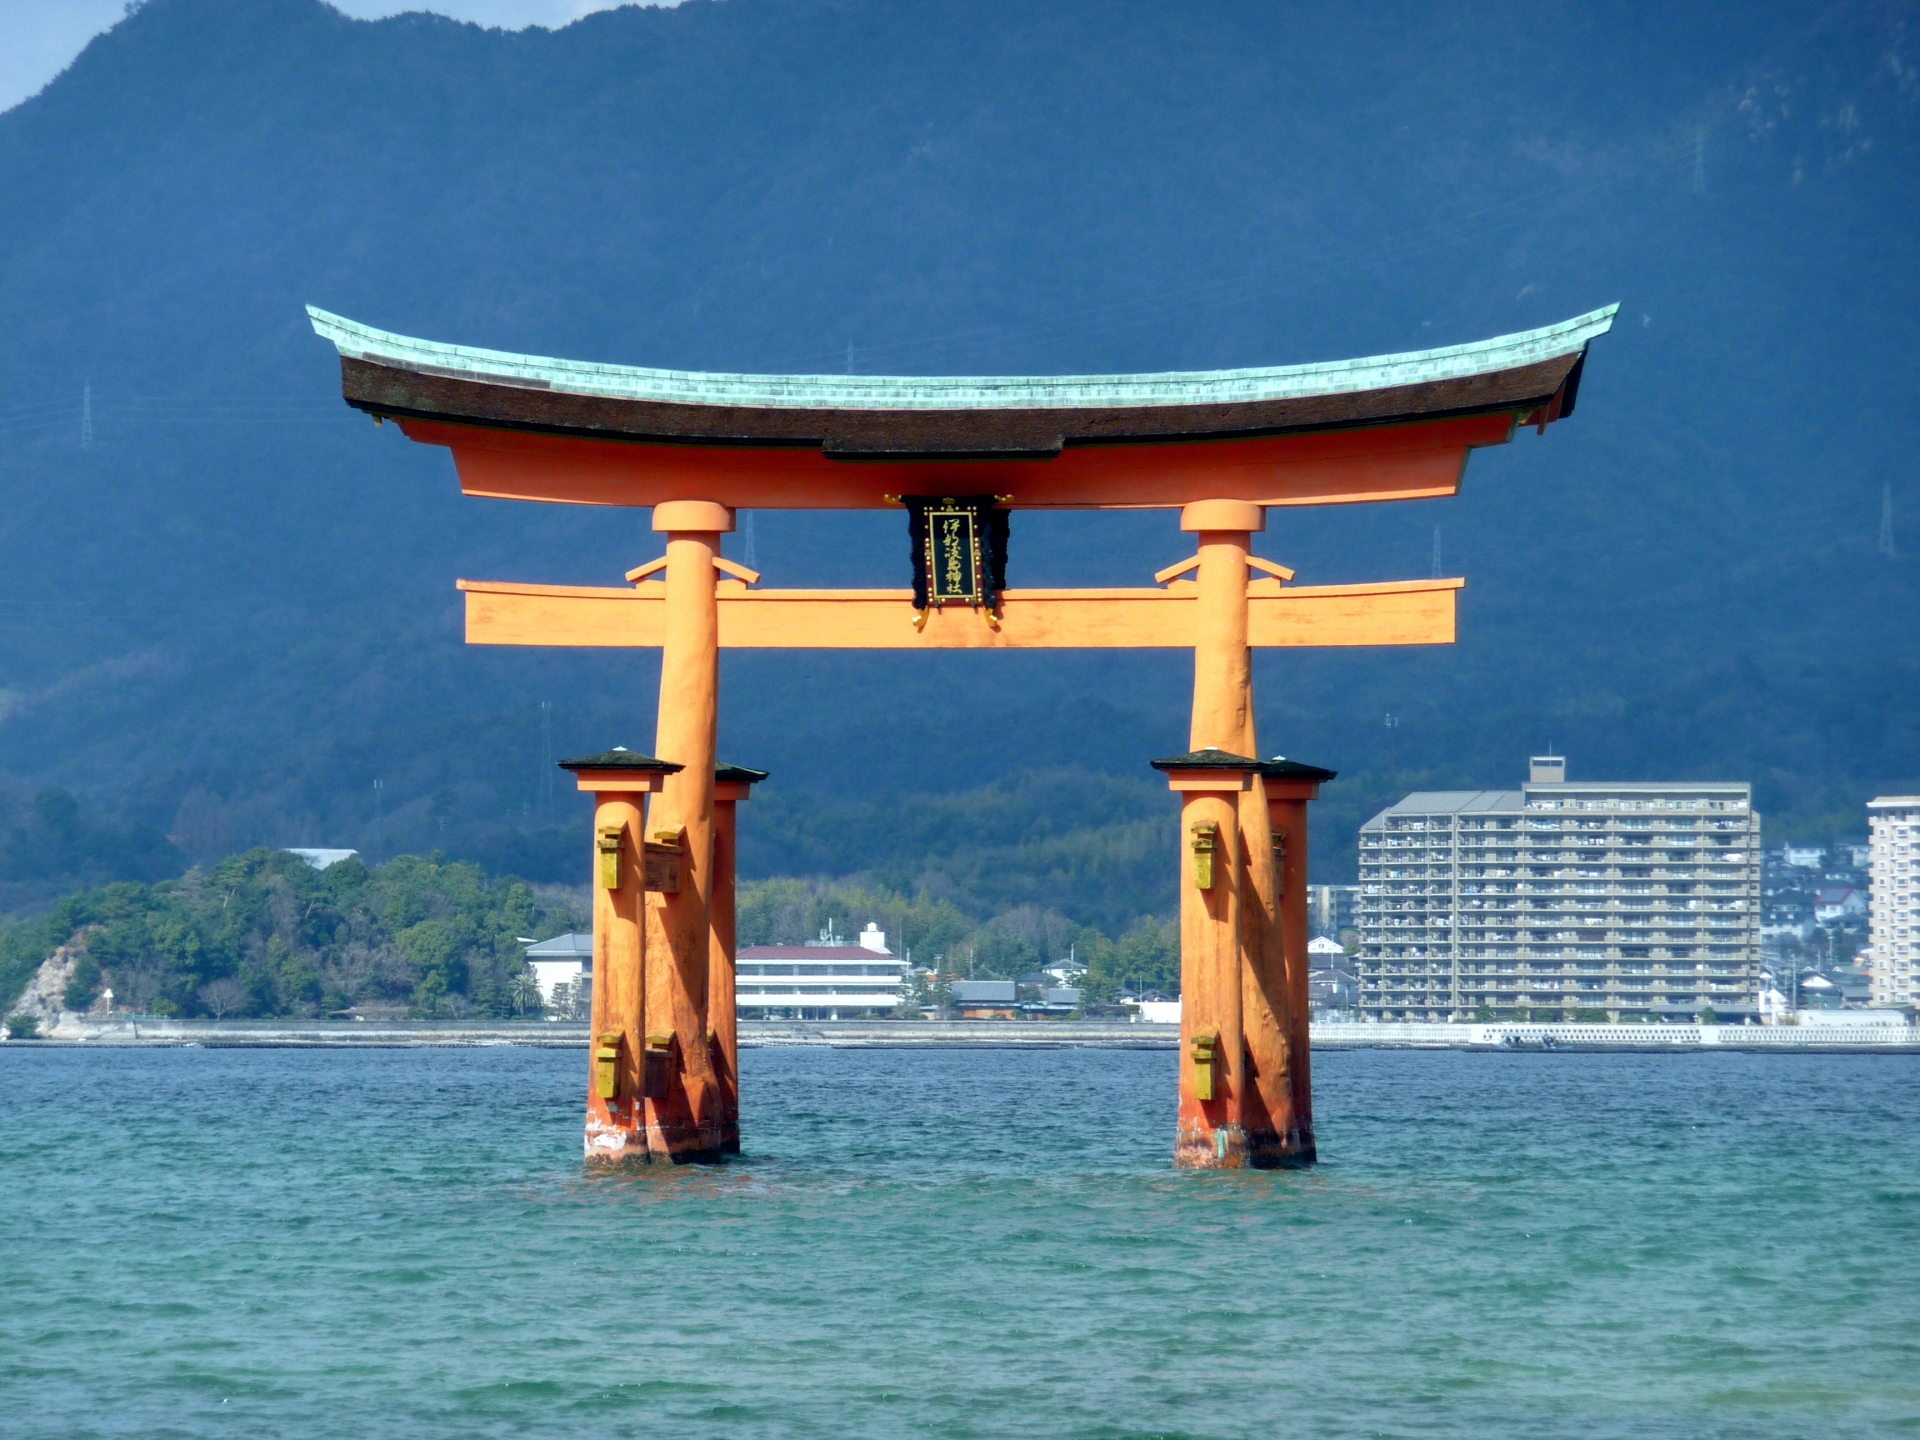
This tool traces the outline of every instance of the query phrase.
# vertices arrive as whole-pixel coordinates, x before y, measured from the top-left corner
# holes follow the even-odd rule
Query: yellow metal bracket
[[[620,825],[600,827],[596,833],[596,847],[598,854],[598,876],[600,887],[607,890],[618,890],[621,884],[620,863],[623,829]]]
[[[1215,1097],[1215,1064],[1218,1041],[1217,1032],[1208,1031],[1195,1034],[1191,1040],[1191,1050],[1194,1069],[1194,1095],[1197,1100],[1210,1103]]]
[[[1220,827],[1214,822],[1203,822],[1193,826],[1191,832],[1191,845],[1194,861],[1194,882],[1197,888],[1209,891],[1215,884],[1215,857],[1219,843]]]
[[[597,1038],[594,1054],[594,1076],[595,1094],[602,1099],[613,1099],[616,1093],[618,1049],[621,1036],[617,1033],[606,1033]]]
[[[643,1053],[642,1093],[645,1098],[659,1100],[668,1096],[675,1067],[673,1048],[674,1037],[670,1034],[653,1034],[646,1037]]]

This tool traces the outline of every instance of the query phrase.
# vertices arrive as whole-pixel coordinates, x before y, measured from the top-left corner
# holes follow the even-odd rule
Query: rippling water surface
[[[748,1157],[721,1168],[588,1177],[577,1159],[584,1058],[572,1051],[60,1051],[8,1045],[0,1055],[0,1432],[10,1436],[724,1436],[1875,1435],[1920,1430],[1920,1063],[1908,1057],[1324,1054],[1316,1059],[1323,1164],[1308,1173],[1177,1174],[1170,1169],[1172,1053],[758,1050],[744,1057]]]

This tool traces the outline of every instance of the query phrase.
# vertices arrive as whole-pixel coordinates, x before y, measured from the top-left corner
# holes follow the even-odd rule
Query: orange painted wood
[[[1457,492],[1470,449],[1506,443],[1514,431],[1511,415],[1493,415],[1242,439],[1072,446],[1052,459],[986,460],[840,461],[812,448],[779,449],[625,442],[512,431],[438,421],[399,420],[410,439],[451,448],[464,493],[498,498],[641,507],[697,496],[732,507],[821,509],[890,508],[889,495],[987,492],[1011,495],[1010,508],[1122,508],[1182,506],[1195,501],[1235,499],[1272,507],[1447,496]]]
[[[648,893],[649,958],[648,991],[649,1022],[656,1034],[670,1035],[674,1064],[665,1096],[647,1099],[648,1141],[654,1152],[677,1161],[716,1158],[721,1152],[721,1094],[713,1065],[708,1016],[718,684],[715,555],[719,554],[720,532],[704,530],[669,533],[663,615],[663,650],[654,754],[685,767],[667,777],[653,808],[653,829],[679,832],[683,855],[681,884],[675,893]],[[720,523],[725,517],[715,506],[690,509],[694,523]]]
[[[1275,864],[1267,801],[1262,782],[1256,777],[1250,790],[1239,796],[1237,809],[1243,878],[1240,908],[1241,996],[1245,1083],[1241,1115],[1249,1163],[1261,1167],[1299,1163],[1311,1157],[1311,1140],[1296,1122],[1293,1074],[1293,1008],[1287,982],[1278,888],[1285,881]]]
[[[1000,630],[993,630],[978,611],[955,607],[930,613],[925,631],[914,631],[910,591],[744,591],[717,594],[719,643],[722,648],[1020,649],[1025,648],[1193,648],[1200,635],[1198,589],[1016,590],[1006,591]],[[1274,593],[1249,595],[1246,604],[1246,642],[1256,647],[1452,644],[1456,634],[1455,593],[1465,581],[1444,579],[1336,586],[1276,587]],[[465,581],[468,644],[651,647],[663,646],[668,629],[663,591]]]
[[[737,802],[750,787],[736,783],[715,787],[707,1015],[712,1041],[711,1061],[719,1097],[720,1149],[725,1153],[740,1153],[738,1080],[736,871],[737,867]]]
[[[644,904],[640,858],[647,800],[644,793],[621,789],[596,794],[594,841],[602,827],[617,827],[623,832],[619,889],[593,888],[594,979],[592,988],[585,1154],[591,1164],[616,1164],[648,1160],[649,1150],[642,1096],[642,1058],[646,1021]],[[593,1052],[603,1035],[619,1036],[615,1094],[611,1099],[599,1097],[595,1084]],[[589,873],[597,874],[598,866],[590,862]]]
[[[1250,613],[1246,563],[1252,532],[1205,530],[1198,533],[1198,563],[1191,621],[1195,666],[1189,748],[1195,751],[1211,747],[1237,755],[1256,756],[1251,688]],[[1203,511],[1203,523],[1216,518],[1259,520],[1259,511],[1236,503],[1215,501],[1187,507],[1187,516]]]
[[[1308,866],[1308,803],[1318,788],[1295,782],[1290,786],[1274,786],[1268,790],[1269,822],[1273,830],[1287,833],[1286,860],[1279,913],[1286,986],[1292,1011],[1292,1078],[1295,1118],[1307,1142],[1307,1158],[1312,1158],[1313,1122],[1309,1028],[1309,928],[1307,904]]]
[[[1181,795],[1180,867],[1182,979],[1181,1047],[1175,1162],[1181,1168],[1241,1168],[1247,1164],[1245,1134],[1241,1116],[1244,1084],[1239,895],[1241,884],[1235,793],[1190,791]],[[1217,824],[1221,840],[1214,856],[1212,887],[1197,886],[1191,841],[1196,825]],[[1200,1100],[1196,1085],[1195,1038],[1204,1035],[1216,1036],[1212,1099]]]

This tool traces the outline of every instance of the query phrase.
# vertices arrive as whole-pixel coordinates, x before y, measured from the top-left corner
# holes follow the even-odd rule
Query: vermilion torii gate
[[[1609,330],[1616,306],[1532,332],[1413,354],[1264,369],[1095,377],[841,377],[711,374],[589,364],[438,344],[378,331],[309,307],[315,330],[339,348],[345,400],[421,442],[449,447],[468,495],[650,508],[667,553],[609,588],[466,581],[468,643],[662,648],[655,755],[618,750],[566,763],[595,799],[595,993],[586,1146],[589,1161],[712,1159],[738,1146],[733,970],[732,811],[761,774],[715,763],[720,648],[1192,648],[1195,676],[1189,752],[1153,762],[1182,800],[1182,1046],[1176,1163],[1200,1168],[1300,1163],[1313,1158],[1306,991],[1306,804],[1332,772],[1259,754],[1251,689],[1251,648],[1452,643],[1460,578],[1312,587],[1250,552],[1270,508],[1454,495],[1470,452],[1571,415],[1589,342]],[[720,556],[738,508],[873,509],[905,505],[914,517],[915,590],[760,590],[758,575]],[[1157,589],[1000,589],[1006,510],[1176,507],[1197,553],[1155,575]]]

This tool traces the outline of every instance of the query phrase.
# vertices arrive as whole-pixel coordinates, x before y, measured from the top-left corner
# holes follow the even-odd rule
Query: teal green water
[[[634,1436],[1874,1435],[1920,1431],[1920,1064],[1906,1057],[1696,1055],[1668,1057],[1359,1052],[1317,1057],[1322,1164],[1309,1173],[1178,1174],[1171,1170],[1171,1053],[753,1050],[743,1061],[749,1156],[723,1168],[590,1178],[577,1161],[583,1056],[569,1053],[0,1050],[0,1434],[39,1436]]]

